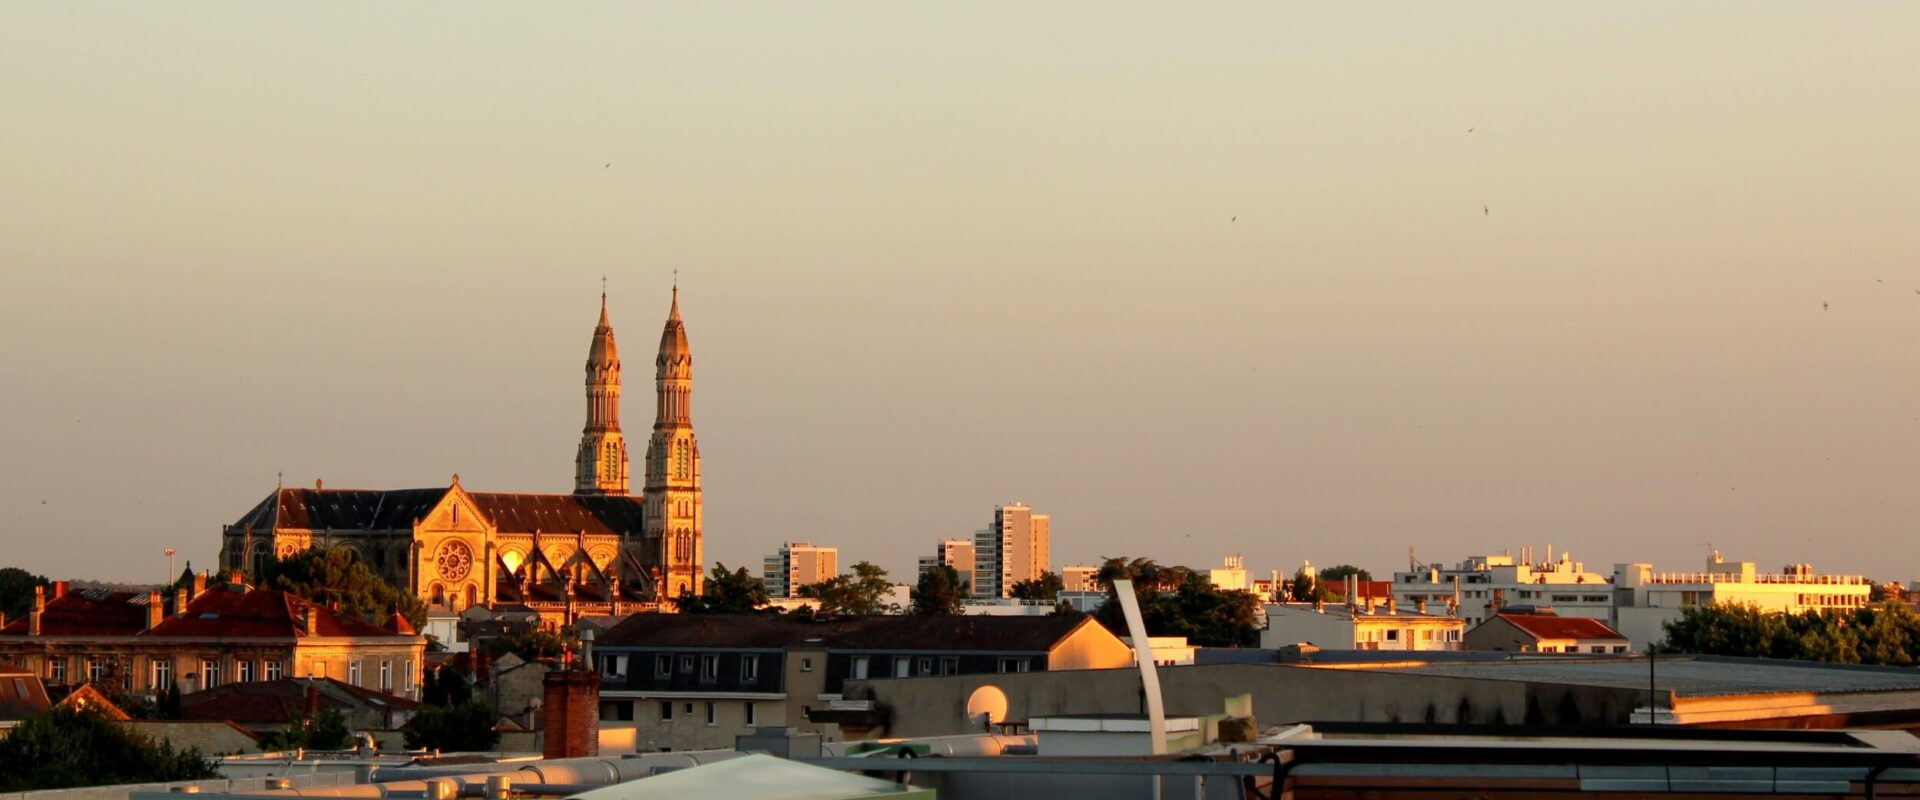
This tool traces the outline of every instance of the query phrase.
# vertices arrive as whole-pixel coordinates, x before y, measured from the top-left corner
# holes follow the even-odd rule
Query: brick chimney
[[[46,602],[45,586],[34,586],[34,601],[29,616],[29,635],[36,636],[41,635],[41,621]]]
[[[164,616],[163,602],[161,593],[157,591],[149,592],[148,601],[146,629],[150,630],[159,625]]]
[[[209,573],[205,571],[194,574],[192,596],[195,600],[206,592],[209,578]]]
[[[598,756],[599,710],[599,674],[589,669],[565,669],[547,672],[543,680],[543,756],[548,759]]]
[[[183,615],[186,613],[189,599],[188,590],[184,587],[177,587],[175,593],[174,614],[179,615]]]
[[[66,594],[70,587],[69,581],[65,580],[59,580],[52,583],[53,590],[51,599],[58,599]]]
[[[318,633],[317,628],[318,618],[322,609],[316,604],[306,606],[303,620],[304,632],[307,636],[314,636]]]

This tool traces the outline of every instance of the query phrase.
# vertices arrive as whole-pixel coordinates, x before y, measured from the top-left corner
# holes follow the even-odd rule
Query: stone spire
[[[656,589],[663,600],[688,592],[697,594],[702,591],[703,542],[699,452],[691,420],[692,357],[678,302],[677,281],[656,360],[656,416],[646,456],[644,502],[645,552],[641,562],[661,565]]]
[[[576,460],[575,495],[628,494],[628,456],[619,422],[620,398],[620,367],[614,333],[609,320],[606,294],[603,290],[599,320],[595,328],[585,369],[587,416]]]

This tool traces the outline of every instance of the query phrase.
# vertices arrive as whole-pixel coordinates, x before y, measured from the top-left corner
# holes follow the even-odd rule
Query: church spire
[[[575,494],[626,494],[628,490],[628,456],[619,424],[620,396],[620,365],[614,333],[609,318],[604,284],[599,320],[595,328],[586,367],[587,418],[576,458]]]
[[[691,420],[692,357],[678,302],[677,275],[668,317],[664,325],[655,367],[656,416],[647,452],[644,483],[646,546],[652,550],[643,561],[664,565],[657,582],[660,599],[669,599],[685,593],[699,594],[702,590],[704,556],[699,451]]]

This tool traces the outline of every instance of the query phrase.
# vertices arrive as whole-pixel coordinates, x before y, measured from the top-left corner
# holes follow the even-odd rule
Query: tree
[[[565,635],[544,629],[536,629],[524,633],[503,635],[488,641],[487,649],[494,658],[511,652],[524,660],[530,662],[546,658],[559,658],[564,652],[577,648],[578,640],[570,633]]]
[[[1155,636],[1186,636],[1195,645],[1218,647],[1255,646],[1258,640],[1257,616],[1259,599],[1248,591],[1222,590],[1212,584],[1207,575],[1182,566],[1162,567],[1147,559],[1111,558],[1102,568],[1098,578],[1108,587],[1111,598],[1095,612],[1095,616],[1110,630],[1121,636],[1129,634],[1112,580],[1131,576],[1135,582],[1135,593],[1148,634]]]
[[[425,625],[426,607],[414,594],[396,588],[356,558],[354,551],[342,547],[303,550],[284,559],[269,559],[256,578],[256,585],[287,592],[324,605],[337,603],[341,612],[357,618],[384,621],[397,609],[417,631]]]
[[[921,574],[917,584],[911,591],[911,613],[922,615],[956,615],[961,613],[966,594],[957,571],[949,565],[937,565]]]
[[[862,615],[889,613],[899,610],[883,600],[893,589],[885,570],[863,560],[854,566],[854,575],[843,574],[826,581],[801,587],[798,594],[802,597],[819,600],[822,613]]]
[[[290,723],[282,730],[264,732],[258,742],[262,752],[286,751],[302,748],[316,750],[344,750],[352,741],[352,734],[343,713],[335,708],[325,708]]]
[[[407,725],[403,735],[407,748],[425,748],[448,752],[480,752],[495,749],[501,734],[494,727],[493,713],[484,701],[474,700],[450,707],[428,706],[415,715]]]
[[[428,705],[447,707],[463,704],[472,698],[473,691],[464,674],[448,665],[444,665],[435,669],[427,670],[422,682],[422,702]]]
[[[1289,600],[1303,602],[1329,599],[1330,593],[1324,584],[1307,567],[1303,566],[1295,572],[1287,588],[1287,596]]]
[[[1342,583],[1350,576],[1356,576],[1361,581],[1372,581],[1372,576],[1368,570],[1348,564],[1340,564],[1321,569],[1318,577],[1321,584],[1325,585]]]
[[[749,574],[745,567],[729,572],[723,563],[716,562],[700,596],[685,594],[673,600],[681,613],[752,613],[760,610],[769,604],[769,597],[764,581]]]
[[[15,567],[0,568],[0,613],[4,613],[7,619],[23,618],[31,611],[35,587],[50,587],[51,582],[46,578]]]
[[[1892,601],[1868,605],[1851,611],[1765,612],[1750,604],[1716,604],[1683,608],[1680,618],[1664,623],[1665,639],[1654,647],[1654,652],[1741,656],[1818,661],[1833,663],[1908,666],[1920,664],[1920,614],[1902,602]]]
[[[125,726],[89,711],[60,708],[26,719],[0,742],[0,792],[17,792],[85,786],[208,779],[218,777],[219,773],[197,749],[176,750],[166,743],[156,744]]]
[[[1043,571],[1039,577],[1031,580],[1016,582],[1012,588],[1012,597],[1024,600],[1043,600],[1052,601],[1057,599],[1059,593],[1065,589],[1061,576],[1051,571]]]

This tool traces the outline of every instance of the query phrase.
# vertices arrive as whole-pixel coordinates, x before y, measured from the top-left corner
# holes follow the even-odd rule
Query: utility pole
[[[176,553],[175,548],[165,548],[164,553],[168,560],[168,567],[165,581],[163,581],[163,585],[171,585],[175,579],[174,566],[174,557]]]
[[[1657,656],[1650,645],[1647,655],[1649,667],[1649,725],[1657,724],[1657,699],[1656,666]]]

